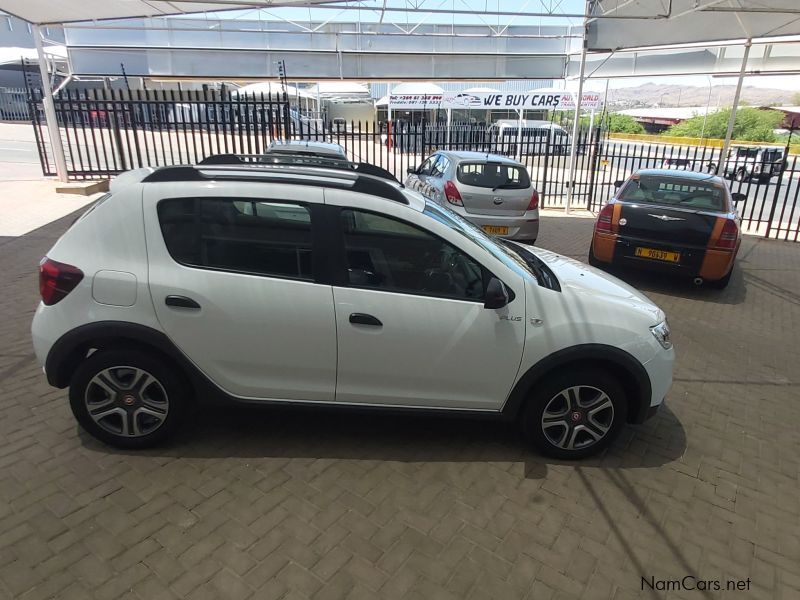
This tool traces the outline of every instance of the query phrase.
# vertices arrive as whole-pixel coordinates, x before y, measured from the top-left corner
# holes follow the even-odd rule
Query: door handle
[[[382,327],[382,322],[374,316],[368,314],[362,313],[352,313],[349,317],[349,322],[352,324],[367,325],[371,326]]]
[[[168,306],[181,308],[194,309],[201,309],[200,305],[194,300],[190,298],[185,296],[175,295],[168,295],[165,300],[165,304]]]

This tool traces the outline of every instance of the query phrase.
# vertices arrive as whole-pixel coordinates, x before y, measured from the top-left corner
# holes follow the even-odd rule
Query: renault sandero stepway
[[[218,164],[207,160],[203,165],[140,169],[118,176],[107,195],[80,217],[40,261],[40,301],[32,325],[33,344],[50,385],[69,389],[69,404],[81,427],[107,444],[137,449],[161,442],[177,429],[193,403],[212,402],[396,410],[517,420],[532,443],[543,452],[560,458],[580,458],[598,452],[611,443],[626,423],[641,423],[658,409],[671,386],[674,354],[665,314],[642,294],[617,279],[563,256],[490,236],[454,212],[389,179],[360,173],[333,161],[331,167],[288,164]]]

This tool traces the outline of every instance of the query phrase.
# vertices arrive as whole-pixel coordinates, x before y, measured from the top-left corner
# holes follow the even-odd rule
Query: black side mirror
[[[501,308],[507,305],[509,301],[509,296],[507,288],[500,280],[493,276],[488,283],[485,295],[484,308],[491,309],[496,309]]]
[[[418,172],[418,171],[417,167],[410,167],[408,168],[407,169],[407,174],[411,175],[412,174],[417,174]]]
[[[625,181],[623,180],[616,180],[614,183],[614,184],[615,189],[618,189],[624,185]]]
[[[746,194],[737,192],[737,193],[731,193],[732,201],[735,203],[742,202],[746,200],[747,198]]]

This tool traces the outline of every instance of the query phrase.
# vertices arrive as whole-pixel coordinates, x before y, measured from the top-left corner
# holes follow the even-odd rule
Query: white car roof
[[[274,152],[290,153],[293,152],[313,152],[322,155],[326,155],[336,157],[346,157],[346,151],[341,145],[334,143],[309,140],[299,140],[287,141],[275,140],[271,142],[266,151],[267,153]]]

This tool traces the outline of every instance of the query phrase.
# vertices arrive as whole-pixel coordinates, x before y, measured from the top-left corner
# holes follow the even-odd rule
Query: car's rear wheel
[[[536,385],[525,407],[523,415],[523,430],[526,436],[542,454],[561,459],[579,459],[599,453],[617,437],[627,417],[627,401],[623,388],[613,375],[596,368],[577,367],[558,372]]]
[[[127,448],[143,448],[155,445],[167,438],[174,430],[184,413],[188,394],[188,387],[181,376],[172,369],[170,364],[142,351],[134,350],[111,350],[95,352],[78,367],[71,381],[69,395],[72,412],[82,427],[94,437],[110,445]]]
[[[743,182],[746,181],[747,177],[747,172],[743,169],[741,168],[736,171],[735,176],[735,180],[739,182]]]

